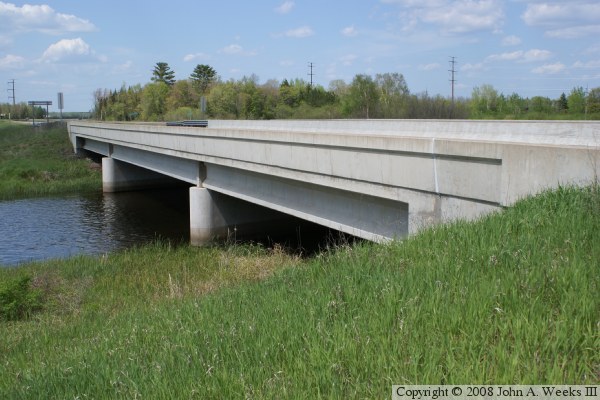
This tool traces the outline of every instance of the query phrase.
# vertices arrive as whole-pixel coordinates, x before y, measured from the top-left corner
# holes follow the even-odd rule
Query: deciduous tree
[[[550,113],[552,110],[552,102],[549,98],[541,96],[535,96],[530,99],[529,105],[529,110],[533,112],[544,113]]]
[[[386,118],[397,118],[401,117],[403,101],[409,93],[409,89],[403,76],[401,73],[385,73],[383,74],[377,74],[375,79],[379,92],[379,99],[380,113],[379,117]]]
[[[585,112],[585,92],[583,87],[574,87],[571,91],[567,98],[568,103],[569,107],[569,113],[576,113],[576,114]]]
[[[366,118],[370,118],[377,105],[379,99],[377,85],[371,76],[362,74],[359,74],[354,77],[348,93],[343,104],[345,114],[356,117]]]
[[[587,111],[590,113],[596,113],[600,112],[600,87],[597,87],[590,90],[588,95],[587,98]]]
[[[488,84],[481,85],[483,86],[473,88],[471,99],[471,106],[473,111],[475,115],[479,115],[491,112],[495,112],[497,110],[498,94],[496,90],[493,86]]]
[[[165,83],[161,81],[148,84],[144,87],[142,98],[142,119],[149,121],[157,121],[162,120],[164,115],[167,110],[167,99],[169,92],[169,86]]]
[[[238,101],[239,85],[233,79],[226,82],[222,82],[213,88],[208,95],[208,107],[209,115],[213,117],[229,119],[240,118],[239,102]]]
[[[198,108],[199,100],[197,93],[193,90],[192,83],[187,80],[179,80],[173,85],[168,97],[167,104],[169,109],[172,110],[182,107]]]

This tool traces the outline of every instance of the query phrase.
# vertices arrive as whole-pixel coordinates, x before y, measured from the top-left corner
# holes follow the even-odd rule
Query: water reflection
[[[0,267],[16,265],[29,261],[68,257],[80,254],[102,254],[154,241],[158,238],[169,240],[174,243],[189,243],[189,189],[185,187],[117,193],[97,193],[59,197],[26,199],[0,202]],[[331,245],[357,240],[348,235],[296,218],[287,216],[282,226],[275,230],[268,224],[260,236],[245,237],[237,236],[229,240],[258,243],[266,247],[278,245],[305,255],[310,255]]]
[[[109,194],[98,193],[61,197],[26,199],[0,202],[0,265],[14,265],[32,260],[66,257],[77,254],[100,254],[121,249],[154,240],[158,237],[178,241],[189,241],[189,221],[188,192],[187,188],[175,188],[175,189]]]

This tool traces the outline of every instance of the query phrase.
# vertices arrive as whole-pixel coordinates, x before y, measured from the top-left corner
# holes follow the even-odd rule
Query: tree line
[[[535,96],[531,98],[524,98],[515,93],[507,96],[499,92],[490,85],[482,85],[482,86],[474,88],[469,102],[471,118],[510,118],[517,119],[521,118],[534,119],[559,118],[570,119],[600,119],[600,87],[588,91],[580,87],[573,88],[567,96],[564,92],[556,99],[552,99],[542,96]]]
[[[302,79],[269,80],[261,85],[256,74],[238,79],[222,80],[210,65],[198,64],[187,79],[176,80],[174,72],[166,62],[157,62],[153,69],[149,84],[128,86],[124,84],[118,89],[97,89],[93,94],[92,118],[109,121],[161,121],[195,119],[317,119],[344,118],[389,118],[412,119],[428,118],[447,119],[600,119],[600,87],[589,90],[577,87],[555,99],[542,96],[527,98],[515,93],[508,95],[498,92],[493,86],[486,84],[474,88],[470,98],[458,98],[453,101],[440,95],[430,95],[426,92],[411,93],[402,73],[358,74],[348,83],[343,80],[332,80],[327,89],[320,85],[312,85]],[[14,119],[30,119],[32,111],[25,103],[14,106],[0,103],[0,114],[7,116],[10,111]],[[36,118],[43,117],[45,111],[39,107],[36,111]]]
[[[441,96],[431,96],[427,93],[411,94],[402,73],[384,73],[373,76],[362,74],[356,75],[350,84],[340,79],[332,81],[327,89],[320,85],[313,85],[301,79],[285,79],[281,82],[272,79],[261,85],[256,75],[223,81],[211,66],[198,64],[187,79],[175,80],[174,73],[165,61],[154,65],[150,82],[145,85],[123,86],[118,90],[99,89],[94,92],[94,108],[91,112],[95,118],[103,120],[128,121],[136,120],[155,121],[208,118],[223,119],[305,119],[342,118],[469,118],[468,102],[462,98],[453,102]],[[205,99],[206,109],[201,109],[202,98]]]
[[[7,103],[0,103],[0,119],[4,119],[25,120],[33,118],[37,119],[41,119],[46,118],[46,109],[42,107],[38,106],[31,107],[25,102],[21,102],[14,105]]]

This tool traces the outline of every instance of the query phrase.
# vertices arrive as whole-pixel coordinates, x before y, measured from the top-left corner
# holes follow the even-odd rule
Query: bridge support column
[[[203,187],[191,187],[189,191],[190,205],[190,244],[199,246],[207,244],[214,240],[233,238],[231,239],[251,238],[264,232],[275,233],[288,227],[293,217],[264,207],[231,197]]]
[[[162,174],[111,158],[107,157],[102,158],[102,172],[103,192],[108,193],[115,192],[136,190],[161,187],[169,186],[175,184],[177,181]]]
[[[192,245],[201,245],[206,244],[217,238],[226,237],[228,232],[227,225],[217,206],[216,202],[213,198],[214,193],[205,188],[199,187],[191,187],[189,191],[190,199],[190,241]]]

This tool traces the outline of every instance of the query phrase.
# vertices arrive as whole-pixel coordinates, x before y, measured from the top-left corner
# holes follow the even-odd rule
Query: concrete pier
[[[243,238],[249,238],[265,232],[275,233],[286,226],[292,218],[282,213],[241,200],[220,193],[203,187],[190,187],[189,192],[190,216],[190,242],[194,245],[205,245],[215,240],[235,240]]]
[[[205,188],[199,187],[191,187],[189,191],[190,215],[190,242],[194,245],[202,245],[218,238],[226,238],[229,232],[227,223],[218,208],[212,192]]]

